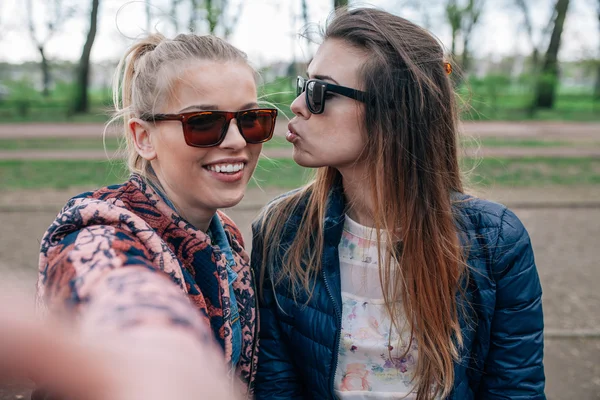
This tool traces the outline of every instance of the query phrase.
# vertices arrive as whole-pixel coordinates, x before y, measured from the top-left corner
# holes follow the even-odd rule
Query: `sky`
[[[229,0],[231,15],[239,14],[238,24],[229,39],[235,45],[248,53],[250,60],[258,67],[277,61],[306,60],[315,52],[315,46],[309,46],[298,35],[304,25],[301,17],[300,0]],[[99,27],[91,58],[93,62],[118,59],[133,39],[145,33],[146,26],[145,5],[143,1],[127,0],[100,0]],[[531,49],[524,31],[519,29],[520,14],[509,6],[510,0],[486,0],[486,5],[480,26],[473,35],[472,46],[475,55],[481,57],[497,57],[515,54],[529,54]],[[40,57],[29,35],[27,24],[25,2],[32,1],[38,37],[42,39],[45,33],[43,24],[44,16],[52,11],[48,7],[50,0],[0,0],[0,60],[15,63],[26,61],[39,61]],[[597,0],[572,0],[566,24],[560,58],[564,60],[573,60],[592,57],[600,57],[600,31],[596,12]],[[68,4],[75,4],[79,10],[79,14],[65,20],[60,29],[48,42],[46,51],[51,59],[78,61],[88,28],[88,10],[91,0],[62,0]],[[424,26],[429,19],[429,28],[448,49],[451,45],[449,26],[442,20],[443,8],[431,6],[434,0],[423,0],[420,11],[403,5],[407,0],[372,0],[359,5],[375,6],[404,17]],[[170,37],[175,33],[171,19],[168,15],[170,0],[149,0],[155,17],[151,26]],[[325,22],[331,10],[332,0],[307,0],[310,21],[316,26]],[[534,23],[538,32],[548,21],[553,0],[527,0],[534,9]],[[178,10],[182,28],[188,18],[184,3]],[[431,16],[424,19],[425,13]]]

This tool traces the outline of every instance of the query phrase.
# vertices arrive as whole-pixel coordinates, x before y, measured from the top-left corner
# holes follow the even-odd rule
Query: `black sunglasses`
[[[266,109],[252,109],[237,111],[198,111],[175,114],[142,114],[139,118],[145,121],[167,121],[174,120],[181,121],[185,140],[189,146],[206,148],[220,145],[226,137],[230,121],[235,118],[240,133],[247,143],[252,144],[264,143],[272,138],[276,121],[277,113],[276,109],[264,108]]]
[[[346,87],[328,83],[317,79],[308,79],[298,76],[296,83],[296,94],[298,96],[304,92],[306,93],[306,103],[309,110],[312,114],[320,114],[324,112],[326,97],[326,92],[331,92],[363,102],[367,102],[368,98],[367,93],[356,89]]]

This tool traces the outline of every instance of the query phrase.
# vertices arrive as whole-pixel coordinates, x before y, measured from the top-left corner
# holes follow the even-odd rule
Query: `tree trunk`
[[[463,49],[461,65],[462,72],[465,74],[468,74],[470,67],[470,61],[469,44],[470,36],[465,34],[463,38]]]
[[[532,74],[535,76],[537,73],[539,65],[539,52],[538,48],[534,48],[532,54],[532,64],[531,68],[532,70]]]
[[[458,31],[457,30],[453,28],[452,31],[452,35],[451,50],[451,54],[454,58],[454,56],[456,53],[456,41],[458,33]]]
[[[97,30],[97,20],[99,4],[99,0],[92,0],[92,7],[90,15],[90,27],[82,53],[78,67],[77,78],[77,87],[76,100],[74,106],[74,111],[77,113],[84,113],[89,111],[88,93],[90,62],[90,56]]]
[[[456,54],[457,39],[459,35],[461,30],[462,20],[462,15],[457,4],[456,0],[450,0],[446,6],[446,18],[450,26],[451,30],[451,35],[452,39],[451,46],[451,54],[453,58]]]
[[[470,41],[473,31],[479,22],[481,15],[484,0],[470,0],[466,8],[461,12],[462,16],[459,20],[461,28],[461,32],[463,39],[462,69],[464,74],[468,74],[470,67]]]
[[[50,93],[50,82],[51,80],[48,60],[45,55],[44,46],[41,45],[37,47],[42,59],[41,64],[42,75],[43,81],[43,91],[42,93],[44,97],[48,97]]]
[[[562,34],[565,20],[570,0],[557,0],[555,8],[556,12],[556,17],[550,41],[538,79],[535,101],[535,107],[550,109],[554,106],[556,87],[558,82],[558,55],[560,48]]]

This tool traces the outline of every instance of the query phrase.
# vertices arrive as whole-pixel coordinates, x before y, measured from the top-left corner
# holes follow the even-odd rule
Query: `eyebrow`
[[[219,106],[218,105],[210,104],[202,104],[200,105],[193,105],[185,108],[179,111],[179,113],[182,113],[188,111],[195,111],[199,110],[206,111],[214,111],[219,110]],[[256,108],[259,106],[256,102],[251,102],[242,106],[239,110],[243,110],[247,109]]]
[[[338,85],[340,84],[335,80],[335,79],[330,76],[326,75],[321,75],[317,74],[312,76],[312,79],[310,76],[307,71],[307,76],[309,76],[309,79],[328,80],[333,82]]]

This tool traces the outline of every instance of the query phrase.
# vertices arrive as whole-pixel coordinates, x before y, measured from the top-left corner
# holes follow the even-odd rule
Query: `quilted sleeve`
[[[493,264],[493,274],[496,285],[496,302],[491,328],[490,349],[486,360],[478,399],[497,399],[524,400],[545,399],[544,391],[545,379],[543,363],[543,334],[542,291],[529,236],[521,221],[510,210],[505,210],[501,219]]]
[[[303,399],[302,390],[295,367],[292,363],[288,348],[282,334],[275,310],[277,306],[270,280],[265,279],[264,288],[259,295],[260,319],[260,330],[257,372],[255,386],[255,399],[284,400]],[[260,276],[259,270],[262,263],[262,239],[257,229],[253,225],[253,249],[250,263],[256,272],[256,277]]]

